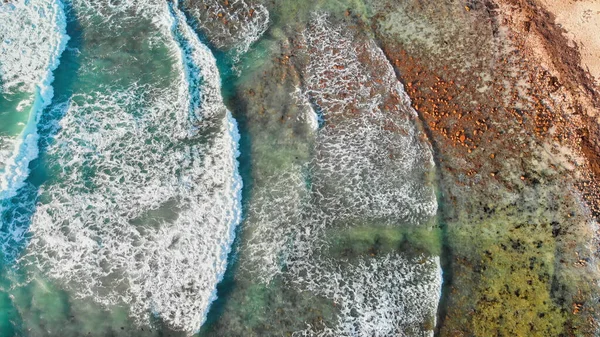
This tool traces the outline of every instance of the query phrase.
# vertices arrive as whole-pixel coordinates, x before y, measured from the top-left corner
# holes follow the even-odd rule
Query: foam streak
[[[16,196],[18,189],[22,187],[29,174],[28,164],[38,156],[38,123],[44,109],[51,103],[53,96],[53,71],[58,67],[60,56],[66,47],[69,38],[66,34],[66,20],[63,5],[59,0],[49,1],[36,0],[28,2],[17,2],[9,4],[0,5],[0,30],[2,43],[0,47],[0,76],[3,82],[2,88],[5,92],[31,90],[34,95],[34,101],[29,113],[29,117],[23,130],[15,142],[12,154],[6,161],[0,180],[0,201]]]

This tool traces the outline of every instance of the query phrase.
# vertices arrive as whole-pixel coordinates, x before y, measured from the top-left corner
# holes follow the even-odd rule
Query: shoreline
[[[441,188],[447,211],[442,217],[447,227],[447,251],[452,277],[445,291],[446,316],[441,319],[440,336],[487,335],[495,334],[544,336],[565,333],[594,334],[597,305],[589,300],[598,294],[595,269],[597,236],[589,225],[595,223],[600,209],[596,177],[600,176],[598,140],[598,92],[590,76],[581,66],[580,55],[554,21],[553,15],[537,5],[522,0],[498,0],[464,6],[454,5],[437,6],[415,3],[384,6],[371,22],[379,43],[393,64],[425,126],[430,141],[438,151]],[[404,27],[396,27],[396,33],[390,33],[394,21],[401,21],[408,26],[436,28],[423,40],[414,39]]]
[[[600,30],[600,1],[596,0],[585,0],[566,3],[560,0],[540,0],[543,7],[554,16],[554,20],[557,25],[565,30],[564,34],[570,42],[570,46],[577,48],[581,56],[581,67],[593,77],[597,90],[600,85],[600,60],[598,56],[600,55],[600,35],[596,33]]]

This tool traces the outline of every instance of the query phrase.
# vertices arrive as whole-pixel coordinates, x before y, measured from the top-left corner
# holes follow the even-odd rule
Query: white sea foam
[[[0,168],[4,168],[8,159],[10,158],[13,152],[15,145],[16,138],[9,136],[4,136],[0,135]]]
[[[164,9],[166,1],[162,0],[128,0],[106,1],[84,0],[71,0],[77,16],[86,20],[94,20],[95,25],[107,30],[117,31],[121,29],[121,23],[129,20],[133,21],[142,19],[151,21],[155,23],[157,27],[165,27],[161,21],[164,17]]]
[[[361,42],[348,31],[329,23],[326,15],[317,15],[303,35],[309,50],[310,61],[306,71],[306,91],[322,112],[325,123],[317,138],[317,154],[314,165],[314,182],[319,188],[321,206],[354,217],[401,220],[414,225],[434,215],[438,208],[432,186],[426,183],[426,176],[432,170],[433,162],[430,146],[421,140],[415,121],[417,117],[402,86],[385,56],[372,40]],[[370,67],[361,62],[360,56],[370,59]]]
[[[58,279],[80,296],[90,296],[100,303],[108,305],[128,303],[131,307],[132,316],[141,323],[146,323],[148,311],[153,311],[174,328],[192,332],[199,328],[214,297],[215,288],[224,273],[234,229],[240,219],[240,201],[241,181],[237,172],[237,128],[229,113],[222,120],[218,133],[208,145],[188,145],[172,136],[168,102],[154,102],[139,120],[126,110],[129,99],[115,92],[112,96],[76,97],[82,104],[72,103],[61,124],[62,128],[50,153],[57,167],[61,167],[60,183],[46,186],[42,197],[49,202],[39,205],[31,225],[32,237],[29,254],[52,277]],[[144,97],[139,91],[132,88],[132,92]]]
[[[330,257],[331,231],[342,232],[367,223],[417,227],[428,221],[435,214],[437,207],[433,186],[427,176],[434,166],[430,146],[420,140],[415,111],[410,108],[410,102],[384,55],[371,40],[361,41],[320,15],[315,18],[304,35],[310,61],[304,72],[305,91],[291,93],[297,105],[307,112],[298,119],[313,127],[315,138],[314,159],[304,167],[289,168],[285,173],[267,178],[265,183],[256,187],[248,212],[246,241],[243,248],[247,260],[244,266],[253,276],[267,284],[277,276],[288,282],[288,286],[333,300],[339,310],[338,322],[335,326],[317,329],[308,325],[307,330],[295,332],[295,336],[377,336],[432,335],[441,288],[441,267],[437,256],[410,256],[400,252],[374,257],[357,257],[349,261],[341,261]],[[364,65],[360,57],[370,59],[375,64],[370,68]]]
[[[25,183],[16,197],[11,198],[11,202],[9,207],[5,207],[2,211],[2,221],[0,223],[0,249],[4,262],[14,262],[21,252],[29,234],[27,225],[29,222],[32,210],[35,205],[35,197],[38,190],[31,184]]]
[[[224,275],[235,229],[241,218],[241,182],[237,163],[239,135],[236,122],[223,104],[220,94],[220,79],[214,58],[190,33],[182,15],[164,4],[157,20],[166,27],[180,61],[181,81],[172,87],[158,88],[151,85],[132,84],[128,89],[98,85],[98,91],[76,94],[61,107],[65,109],[55,138],[48,150],[48,162],[55,178],[44,187],[31,226],[32,237],[23,261],[33,263],[78,297],[90,297],[104,305],[128,305],[133,320],[148,325],[151,312],[172,328],[190,333],[197,331],[204,322],[209,306],[216,297],[216,285]],[[201,69],[200,78],[190,72]]]
[[[297,232],[304,230],[311,230],[314,224],[310,223],[303,226],[303,207],[308,204],[308,194],[305,188],[305,182],[298,167],[289,170],[280,176],[273,177],[263,186],[255,186],[251,206],[248,211],[246,224],[250,224],[243,230],[248,238],[243,248],[246,259],[241,267],[252,272],[254,277],[266,284],[270,283],[276,276],[283,274],[283,269],[289,262],[293,240]]]
[[[66,45],[67,40],[66,33],[66,24],[64,10],[60,1],[54,0],[32,0],[28,1],[13,1],[0,3],[0,78],[2,82],[2,92],[33,92],[37,86],[42,91],[47,90],[52,81],[51,71],[57,67],[59,58]]]
[[[43,109],[49,105],[53,96],[53,89],[51,85],[54,79],[53,72],[58,66],[60,56],[65,49],[68,38],[66,34],[66,21],[62,2],[55,0],[33,0],[29,1],[16,1],[0,5],[0,79],[2,83],[2,92],[7,93],[18,92],[31,93],[34,97],[27,122],[20,134],[17,138],[8,140],[4,143],[12,143],[12,150],[3,149],[3,156],[0,160],[3,164],[0,180],[0,201],[13,197],[18,189],[22,187],[29,173],[28,164],[38,156],[38,125]]]
[[[310,325],[306,330],[296,332],[293,336],[321,336],[325,337],[352,336],[372,336],[377,337],[400,336],[433,336],[433,328],[435,324],[435,309],[439,301],[439,294],[442,284],[439,257],[426,257],[408,258],[398,254],[389,254],[376,258],[366,258],[349,267],[342,268],[334,261],[313,261],[293,265],[302,276],[294,280],[295,284],[316,294],[333,300],[340,312],[337,326],[315,331]],[[431,324],[429,330],[423,327],[426,320]]]
[[[214,75],[217,68],[216,60],[208,47],[201,42],[193,30],[187,23],[184,14],[179,10],[177,1],[174,1],[169,7],[169,20],[173,37],[173,43],[177,43],[179,52],[178,58],[182,67],[182,84],[180,87],[183,92],[179,95],[188,99],[190,125],[197,125],[204,119],[209,120],[220,113],[223,107],[223,103],[220,94],[221,85],[219,77]]]
[[[249,238],[244,247],[245,261],[243,267],[255,278],[266,284],[270,283],[276,276],[288,281],[288,286],[333,300],[339,310],[337,325],[321,329],[308,326],[306,330],[296,332],[294,336],[362,336],[433,335],[436,313],[441,294],[442,274],[439,257],[426,255],[413,257],[398,252],[376,257],[361,257],[354,261],[341,261],[329,257],[330,239],[333,224],[345,214],[326,214],[316,204],[317,198],[311,198],[306,190],[306,178],[300,168],[270,179],[264,188],[258,188],[253,198],[247,221],[250,225],[245,229]],[[340,232],[349,228],[342,227],[334,230]],[[429,322],[429,328],[423,327]]]
[[[324,123],[323,119],[315,110],[310,103],[307,96],[300,87],[299,87],[289,94],[291,98],[295,103],[296,105],[302,108],[302,114],[298,115],[297,121],[304,122],[308,125],[311,130],[316,132],[319,128]]]

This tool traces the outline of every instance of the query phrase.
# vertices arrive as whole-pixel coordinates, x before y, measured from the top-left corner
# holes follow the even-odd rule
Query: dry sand
[[[590,72],[590,74],[594,77],[596,86],[600,88],[600,0],[581,0],[577,1],[553,0],[539,0],[549,12],[555,15],[556,23],[562,26],[566,31],[566,35],[579,49],[581,55],[582,67]]]

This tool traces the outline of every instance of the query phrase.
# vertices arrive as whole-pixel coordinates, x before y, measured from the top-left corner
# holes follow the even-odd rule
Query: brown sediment
[[[598,277],[588,265],[596,263],[595,233],[591,225],[598,214],[598,187],[594,182],[600,173],[597,123],[598,95],[588,73],[581,68],[578,51],[571,48],[550,14],[530,0],[469,2],[466,6],[409,1],[403,8],[410,18],[418,17],[439,29],[431,42],[446,53],[431,53],[431,46],[406,36],[389,34],[381,24],[398,6],[391,6],[374,16],[373,28],[382,48],[395,68],[426,127],[437,154],[444,214],[451,257],[452,280],[447,290],[440,331],[441,336],[526,335],[530,336],[595,335],[598,304],[592,300],[598,292],[595,283]],[[439,27],[448,27],[456,17],[467,24],[457,32],[444,32]]]

